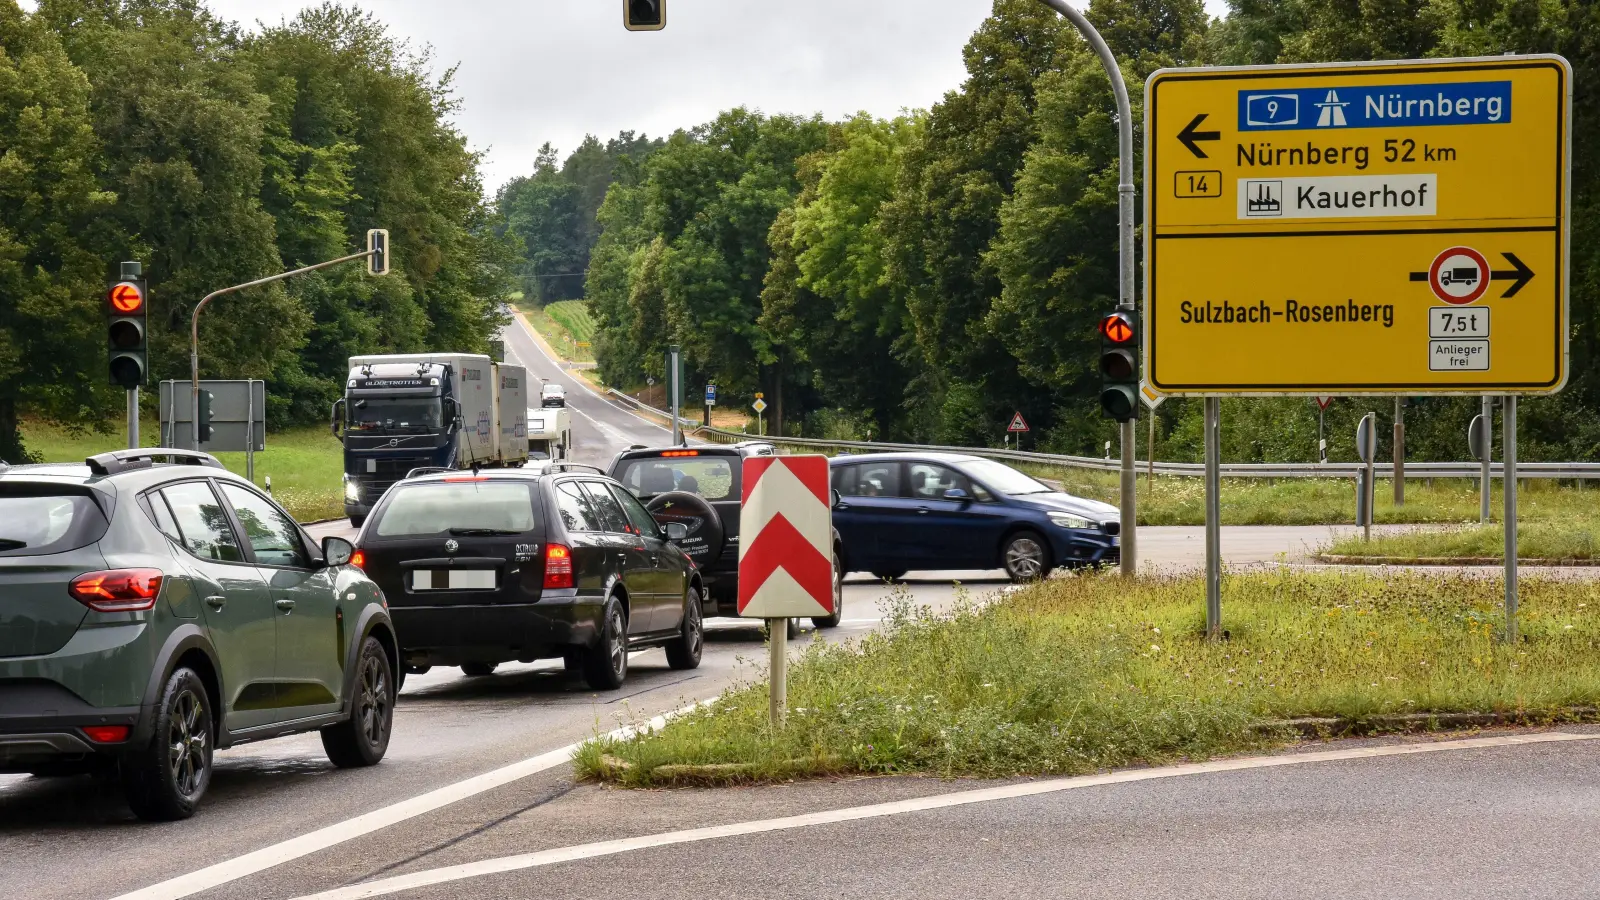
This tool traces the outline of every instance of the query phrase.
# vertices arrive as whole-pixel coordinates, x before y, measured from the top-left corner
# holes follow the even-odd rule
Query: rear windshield
[[[534,502],[533,482],[485,479],[478,481],[437,481],[395,486],[387,504],[377,515],[376,532],[378,536],[412,536],[441,534],[502,533],[521,534],[534,531],[540,525]]]
[[[99,539],[109,526],[104,513],[91,497],[80,494],[59,494],[48,489],[32,490],[19,486],[0,493],[0,556],[29,556],[58,553],[81,548]]]
[[[697,494],[709,501],[737,499],[738,487],[734,467],[739,458],[722,456],[700,457],[666,457],[629,459],[622,462],[615,477],[636,496],[647,500],[659,494],[675,491],[684,491]]]

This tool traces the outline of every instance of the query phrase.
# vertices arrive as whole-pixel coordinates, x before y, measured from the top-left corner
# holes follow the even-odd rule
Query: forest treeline
[[[624,386],[661,376],[666,345],[685,348],[692,406],[704,382],[716,382],[725,402],[744,403],[763,390],[770,422],[784,433],[998,446],[1012,412],[1021,411],[1033,427],[1026,446],[1098,455],[1116,432],[1098,413],[1095,322],[1116,298],[1116,132],[1110,82],[1077,32],[1037,0],[998,0],[964,50],[967,80],[931,108],[886,120],[863,114],[837,121],[735,108],[655,143],[624,135],[604,148],[593,140],[558,169],[551,151],[533,182],[559,183],[579,159],[611,158],[609,186],[592,219],[558,240],[525,228],[529,273],[571,272],[586,259],[585,295],[599,325],[595,346],[605,379]],[[1600,373],[1594,371],[1600,279],[1595,137],[1600,121],[1593,88],[1600,73],[1600,6],[1574,0],[1233,0],[1226,18],[1210,20],[1199,0],[1092,0],[1086,13],[1113,47],[1133,96],[1136,128],[1142,125],[1142,83],[1159,67],[1561,53],[1574,65],[1572,260],[1572,378],[1563,394],[1524,402],[1519,419],[1524,458],[1600,459]],[[1224,454],[1231,460],[1314,460],[1318,413],[1309,399],[1227,401],[1223,408]],[[1415,399],[1405,415],[1412,458],[1462,459],[1477,399]],[[1201,452],[1200,403],[1174,400],[1159,408],[1158,455],[1196,460]],[[1353,459],[1355,421],[1368,410],[1378,412],[1387,436],[1392,400],[1338,399],[1326,414],[1331,458]],[[593,182],[573,181],[564,190],[591,199]],[[542,297],[578,296],[569,280]]]
[[[151,383],[146,406],[153,411],[155,380],[188,377],[189,313],[208,291],[359,250],[369,227],[390,229],[394,276],[371,279],[357,263],[219,299],[201,318],[201,376],[267,378],[272,424],[323,420],[340,389],[349,354],[431,348],[482,351],[501,321],[500,305],[512,288],[519,247],[499,234],[479,176],[479,158],[449,121],[457,103],[449,74],[435,79],[427,56],[390,37],[374,16],[328,3],[248,35],[195,0],[41,0],[32,13],[0,0],[0,459],[25,459],[16,424],[23,415],[83,426],[120,422],[123,392],[107,385],[103,301],[108,264],[140,259],[151,288]]]

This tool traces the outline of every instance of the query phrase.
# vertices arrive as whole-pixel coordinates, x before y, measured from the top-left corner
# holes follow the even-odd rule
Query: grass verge
[[[566,300],[541,306],[532,302],[520,302],[516,305],[525,315],[529,323],[550,345],[552,349],[564,359],[575,362],[592,362],[596,359],[592,345],[595,325],[584,300]]]
[[[270,475],[274,496],[296,519],[305,522],[342,516],[342,446],[323,425],[268,433],[265,451],[255,454],[255,481],[262,486]],[[117,433],[103,434],[90,431],[75,431],[37,422],[27,422],[22,429],[26,448],[46,462],[80,462],[89,455],[126,447],[125,436]],[[227,468],[242,475],[247,470],[244,452],[215,454]],[[142,444],[155,447],[160,434],[158,422],[152,420],[141,423]]]
[[[1499,525],[1470,525],[1441,529],[1376,535],[1368,542],[1356,535],[1337,539],[1321,553],[1326,556],[1337,556],[1351,561],[1370,560],[1388,562],[1467,560],[1504,560],[1504,527]],[[1596,549],[1600,542],[1600,523],[1591,516],[1576,515],[1556,521],[1543,520],[1523,521],[1519,510],[1518,559],[1531,561],[1588,563],[1596,560]]]
[[[1231,639],[1212,645],[1201,638],[1204,588],[1200,576],[1143,578],[1131,584],[1113,575],[1058,578],[987,605],[963,602],[951,616],[935,617],[899,594],[884,630],[854,642],[809,645],[789,673],[789,724],[776,732],[767,725],[766,685],[758,681],[731,688],[715,703],[647,734],[625,740],[596,739],[582,746],[574,762],[579,776],[641,786],[682,781],[722,783],[841,773],[1000,776],[1086,773],[1109,767],[1211,757],[1289,741],[1292,731],[1263,724],[1300,717],[1331,717],[1356,722],[1393,714],[1495,712],[1537,719],[1600,699],[1600,586],[1585,582],[1526,579],[1522,591],[1521,644],[1499,644],[1501,586],[1493,580],[1406,574],[1306,573],[1286,570],[1227,577],[1222,608]]]

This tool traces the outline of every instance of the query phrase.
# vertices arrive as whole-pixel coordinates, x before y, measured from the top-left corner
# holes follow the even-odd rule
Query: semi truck
[[[415,469],[466,469],[519,466],[528,459],[527,420],[527,375],[522,367],[498,363],[483,355],[456,353],[423,353],[351,357],[344,396],[332,406],[332,431],[343,443],[345,512],[353,526],[360,527],[376,502],[390,486]]]

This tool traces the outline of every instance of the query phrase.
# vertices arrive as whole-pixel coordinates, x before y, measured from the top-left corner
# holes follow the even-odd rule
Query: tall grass
[[[1502,525],[1462,526],[1444,529],[1380,534],[1365,542],[1358,536],[1346,536],[1335,540],[1324,552],[1331,555],[1388,560],[1490,559],[1503,560],[1505,533]],[[1596,560],[1600,541],[1600,517],[1576,515],[1557,521],[1535,519],[1526,523],[1518,522],[1518,559],[1589,562]]]
[[[1520,644],[1499,644],[1501,587],[1489,579],[1282,571],[1226,578],[1222,610],[1230,639],[1214,644],[1202,639],[1204,582],[1195,576],[1124,579],[1092,575],[1056,579],[985,606],[965,603],[950,617],[935,617],[900,595],[884,631],[847,644],[811,643],[789,674],[790,718],[782,730],[768,727],[765,683],[756,681],[728,690],[717,704],[634,739],[590,741],[576,757],[579,775],[643,786],[663,780],[653,770],[664,764],[746,764],[702,775],[706,780],[746,780],[841,772],[999,776],[1084,773],[1105,767],[1213,756],[1287,740],[1287,731],[1262,730],[1262,722],[1309,716],[1360,720],[1383,714],[1430,712],[1510,712],[1538,716],[1597,701],[1600,690],[1600,587],[1585,582],[1524,580]]]

